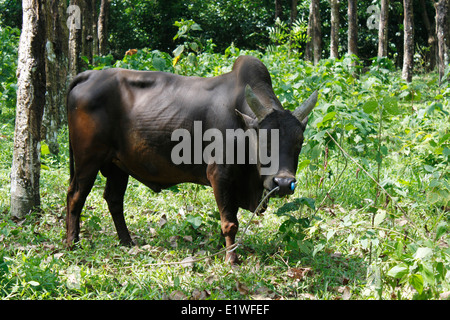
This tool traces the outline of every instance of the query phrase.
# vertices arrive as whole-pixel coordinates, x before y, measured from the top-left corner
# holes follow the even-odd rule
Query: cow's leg
[[[133,245],[133,242],[128,231],[124,217],[123,208],[124,195],[127,187],[128,179],[128,174],[123,171],[115,165],[111,165],[108,169],[107,174],[107,180],[104,195],[105,200],[106,200],[115,225],[120,241],[122,245],[130,246]]]
[[[227,177],[221,174],[220,167],[216,163],[208,166],[207,174],[215,195],[216,202],[220,213],[222,234],[225,238],[226,247],[228,248],[234,244],[239,224],[237,218],[238,207],[234,198],[234,189],[230,184],[229,180],[221,177]],[[236,251],[228,252],[227,253],[225,261],[233,265],[239,263],[239,260]]]
[[[98,170],[94,169],[83,171],[85,173],[80,176],[75,175],[70,184],[67,195],[67,204],[66,227],[66,241],[68,246],[72,246],[72,244],[79,241],[80,221],[80,215],[87,197],[91,190],[97,176]]]
[[[226,247],[229,248],[235,243],[235,239],[238,229],[239,224],[237,218],[238,208],[227,208],[223,207],[220,211],[221,221],[221,227],[222,233],[225,238]],[[239,260],[236,251],[233,250],[232,252],[227,252],[225,261],[233,265],[239,263]]]

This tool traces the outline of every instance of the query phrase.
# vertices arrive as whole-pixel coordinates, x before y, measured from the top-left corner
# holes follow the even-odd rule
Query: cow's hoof
[[[133,247],[138,245],[132,240],[130,239],[126,241],[122,241],[121,239],[120,244],[122,246],[129,247]]]
[[[227,253],[225,260],[226,263],[232,265],[232,266],[239,265],[240,263],[240,261],[236,253],[234,252],[230,252],[232,253]]]
[[[65,240],[63,240],[63,242],[66,248],[70,250],[76,249],[82,247],[80,246],[79,237],[75,236],[69,236],[71,235],[67,236]]]

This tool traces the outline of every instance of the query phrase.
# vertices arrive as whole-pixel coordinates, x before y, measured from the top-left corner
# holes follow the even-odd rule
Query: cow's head
[[[253,121],[252,124],[261,133],[263,128],[267,131],[267,146],[264,148],[270,153],[273,149],[271,145],[278,142],[278,163],[275,171],[271,170],[264,170],[264,164],[260,164],[260,171],[263,182],[264,188],[269,191],[278,186],[277,195],[282,196],[294,193],[296,182],[295,176],[298,163],[298,159],[303,143],[303,133],[307,124],[308,119],[308,115],[314,107],[317,101],[318,95],[317,90],[300,106],[292,112],[269,106],[263,104],[254,93],[248,84],[245,90],[245,96],[247,103],[257,117],[257,121]],[[274,140],[277,136],[269,133],[274,129],[278,132],[278,136],[278,140]],[[270,158],[275,159],[273,155],[268,155]],[[247,119],[246,123],[252,123]]]

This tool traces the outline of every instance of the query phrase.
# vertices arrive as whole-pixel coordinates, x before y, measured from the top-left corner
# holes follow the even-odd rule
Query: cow
[[[318,97],[317,90],[301,105],[292,112],[284,109],[274,93],[269,71],[260,60],[251,56],[239,56],[234,63],[231,72],[208,78],[183,76],[165,72],[128,70],[117,68],[85,71],[75,76],[69,87],[67,97],[70,161],[70,185],[67,192],[66,241],[71,248],[79,239],[81,211],[99,172],[107,178],[103,196],[106,201],[122,245],[133,245],[124,217],[123,202],[129,176],[134,177],[155,192],[185,182],[211,186],[213,191],[220,215],[222,233],[227,247],[234,245],[239,224],[237,214],[239,208],[255,211],[264,192],[278,187],[276,196],[283,197],[293,193],[296,182],[295,175],[309,114],[315,105]],[[246,130],[253,128],[257,135],[264,129],[278,132],[278,141],[267,141],[267,146],[277,142],[278,166],[274,172],[262,174],[263,165],[259,162],[230,163],[217,161],[186,162],[175,164],[171,156],[178,142],[171,137],[174,131],[181,128],[192,133],[195,124],[201,124],[201,130],[215,129],[225,134],[225,130]],[[226,254],[225,261],[234,264],[240,262],[234,250]],[[201,148],[205,149],[205,140]]]

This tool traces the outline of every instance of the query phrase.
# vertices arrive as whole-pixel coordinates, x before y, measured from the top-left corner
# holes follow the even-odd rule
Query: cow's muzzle
[[[273,180],[276,186],[280,187],[279,188],[277,195],[282,196],[293,194],[295,189],[296,183],[296,182],[295,178],[287,177],[274,177]]]

